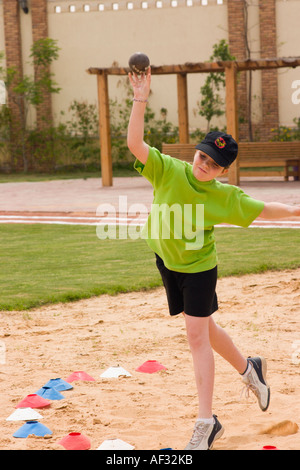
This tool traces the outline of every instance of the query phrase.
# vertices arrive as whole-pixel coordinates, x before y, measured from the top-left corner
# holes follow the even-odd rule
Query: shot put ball
[[[141,74],[146,72],[150,65],[150,61],[147,55],[143,53],[139,52],[135,52],[129,59],[129,66],[132,72],[136,73],[137,74]]]

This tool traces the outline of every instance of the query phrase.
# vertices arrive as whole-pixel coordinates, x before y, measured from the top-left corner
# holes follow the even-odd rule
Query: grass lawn
[[[65,170],[58,171],[51,173],[30,173],[32,172],[24,173],[11,173],[7,174],[3,173],[0,173],[0,183],[6,183],[29,182],[39,182],[56,180],[75,179],[101,178],[101,171],[96,169],[91,170],[87,169],[73,169],[75,170],[63,171]],[[139,176],[138,172],[133,169],[133,166],[129,167],[123,167],[117,166],[113,168],[113,173],[115,177],[134,176]]]
[[[17,173],[0,173],[0,184],[5,183],[30,182],[39,182],[56,180],[75,179],[101,178],[101,170],[96,168],[75,168],[65,169],[63,168],[51,173],[33,172],[29,172],[25,173],[21,172]],[[133,169],[133,161],[124,164],[124,165],[113,164],[113,173],[115,177],[135,177],[139,176],[138,172]],[[247,170],[252,171],[259,171],[263,172],[265,170],[283,171],[283,168],[242,168],[240,172],[244,172],[246,176]]]
[[[143,239],[133,240],[99,240],[96,235],[96,227],[86,226],[3,224],[0,228],[1,243],[0,254],[0,283],[1,287],[0,310],[23,310],[49,303],[76,300],[106,293],[110,294],[152,288],[161,285],[161,280],[155,265],[154,256]],[[216,228],[216,235],[219,257],[219,277],[226,276],[300,267],[300,252],[299,248],[300,232],[295,229],[262,229]]]

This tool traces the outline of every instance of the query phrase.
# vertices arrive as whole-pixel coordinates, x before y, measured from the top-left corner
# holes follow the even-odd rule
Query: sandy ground
[[[1,418],[0,449],[23,450],[64,449],[57,441],[71,432],[80,432],[90,438],[92,450],[97,449],[104,440],[118,438],[134,446],[136,450],[157,450],[163,448],[183,449],[190,438],[197,410],[197,401],[191,360],[182,316],[169,318],[164,290],[160,288],[149,292],[124,294],[112,297],[103,296],[73,303],[53,305],[25,312],[0,312],[1,322],[0,339],[4,364],[0,364]],[[216,369],[214,410],[226,430],[223,436],[214,446],[214,450],[259,450],[265,445],[272,445],[282,450],[300,450],[300,431],[294,432],[300,424],[300,335],[299,330],[300,274],[299,270],[227,278],[219,280],[218,289],[220,309],[214,315],[216,321],[225,328],[245,355],[264,355],[268,362],[268,380],[271,387],[271,405],[265,413],[260,410],[253,395],[248,398],[241,394],[243,387],[240,377],[223,359],[216,355]],[[40,421],[54,432],[50,438],[14,438],[13,434],[24,423],[6,421],[20,401],[28,394],[34,393],[50,379],[59,377],[65,379],[74,371],[85,371],[94,378],[93,382],[80,381],[72,382],[74,389],[62,392],[65,398],[51,402],[50,406],[39,411],[43,417]],[[136,368],[148,360],[158,360],[167,370],[150,374],[137,372]],[[133,376],[105,379],[99,376],[110,367],[118,365],[125,368]],[[286,421],[297,424],[293,428],[279,425]]]
[[[25,312],[0,312],[0,417],[1,421],[0,449],[9,450],[64,450],[58,441],[71,432],[79,432],[89,437],[92,450],[97,449],[105,440],[118,438],[134,446],[136,450],[157,450],[163,448],[183,449],[191,436],[197,411],[197,399],[191,359],[182,316],[171,318],[168,313],[164,289],[154,291],[99,297],[74,303],[53,305]],[[214,410],[226,431],[213,448],[217,450],[259,450],[265,445],[272,445],[283,450],[300,450],[300,396],[300,328],[300,269],[289,271],[222,279],[218,283],[219,311],[214,314],[215,320],[226,329],[245,355],[264,355],[268,362],[268,378],[271,388],[271,405],[265,413],[260,410],[253,395],[247,398],[242,394],[243,385],[239,376],[223,359],[216,355],[216,369]],[[152,199],[152,188],[143,178],[115,178],[113,187],[103,188],[99,179],[37,183],[7,183],[0,185],[0,210],[2,215],[25,213],[48,215],[52,212],[75,213],[94,216],[100,203],[111,203],[118,212],[119,195],[127,195],[129,205],[136,202],[136,196],[149,210]],[[72,383],[73,389],[62,393],[65,397],[40,410],[43,418],[39,421],[52,430],[51,438],[14,438],[13,434],[22,426],[24,422],[6,420],[15,410],[16,405],[29,394],[34,393],[52,378],[66,379],[73,371],[85,371],[95,379],[91,382],[77,381]],[[300,202],[299,182],[267,181],[245,181],[241,184],[244,191],[258,199],[296,204]],[[136,368],[148,360],[157,360],[166,367],[165,371],[149,374],[137,372]],[[107,379],[100,377],[108,368],[117,365],[125,368],[132,376]]]

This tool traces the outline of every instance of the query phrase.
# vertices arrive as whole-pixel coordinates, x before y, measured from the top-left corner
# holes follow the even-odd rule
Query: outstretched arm
[[[291,217],[295,216],[300,217],[300,206],[293,206],[275,202],[271,203],[266,203],[262,212],[259,216],[261,218],[269,220],[283,218]]]
[[[149,147],[144,140],[144,116],[148,97],[150,92],[151,74],[150,68],[149,68],[146,75],[144,73],[140,76],[133,74],[129,74],[129,78],[134,92],[133,104],[128,127],[127,142],[128,148],[138,160],[145,164],[147,160],[149,151]]]

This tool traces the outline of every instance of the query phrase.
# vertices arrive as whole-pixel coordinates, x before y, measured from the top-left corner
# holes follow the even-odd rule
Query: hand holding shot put
[[[150,66],[150,62],[149,58],[146,54],[139,52],[135,52],[137,53],[132,54],[130,58],[128,63],[130,68],[133,73],[139,74],[146,73]]]
[[[151,77],[151,71],[150,67],[149,67],[146,73],[147,74],[143,73],[141,75],[137,75],[134,71],[132,74],[130,71],[129,75],[129,79],[131,83],[134,92],[134,96],[133,101],[142,102],[147,103],[150,91]]]
[[[137,156],[142,163],[146,163],[148,157],[149,147],[144,141],[144,115],[150,91],[151,77],[151,70],[149,66],[146,74],[142,73],[140,76],[135,73],[129,73],[129,79],[132,86],[134,95],[133,100],[133,107],[129,122],[129,131],[127,137],[127,144],[133,155]]]

